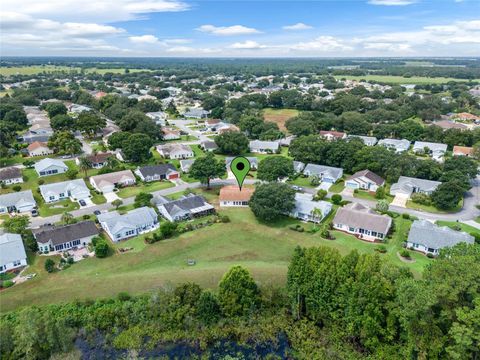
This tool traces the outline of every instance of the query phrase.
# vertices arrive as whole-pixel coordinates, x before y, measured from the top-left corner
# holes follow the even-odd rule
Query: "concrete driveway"
[[[409,200],[409,195],[403,194],[397,194],[392,201],[391,205],[394,206],[396,206],[406,208],[407,201]]]
[[[115,200],[120,199],[115,192],[108,192],[103,194],[107,201],[107,203],[110,203]]]

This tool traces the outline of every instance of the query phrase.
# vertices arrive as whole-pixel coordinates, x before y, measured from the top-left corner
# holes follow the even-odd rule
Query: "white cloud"
[[[415,1],[417,0],[369,0],[368,3],[374,5],[394,6],[402,6],[409,5],[417,2]]]
[[[366,43],[363,45],[365,49],[372,50],[378,50],[391,52],[396,53],[408,53],[412,52],[411,45],[409,44],[387,43],[385,42],[380,42],[376,43]]]
[[[133,36],[129,37],[129,40],[134,43],[141,44],[153,44],[157,43],[159,39],[156,36],[152,35],[142,35],[140,36]]]
[[[195,56],[201,54],[205,55],[218,53],[222,51],[222,49],[216,48],[199,48],[184,46],[175,46],[177,47],[172,47],[167,49],[166,52],[172,55],[190,55]]]
[[[290,30],[294,31],[301,30],[305,30],[312,29],[313,27],[300,22],[301,23],[297,23],[293,25],[291,25],[283,26],[283,29],[286,30]]]
[[[260,31],[256,29],[243,26],[244,25],[236,25],[225,27],[219,27],[212,25],[203,25],[196,29],[196,30],[207,33],[220,36],[227,36],[244,35],[260,33]]]
[[[331,36],[320,36],[313,40],[313,41],[297,43],[289,47],[293,50],[301,51],[320,52],[329,52],[338,51],[342,52],[344,51],[353,50],[353,47],[345,43],[345,41]]]
[[[248,40],[244,42],[237,42],[233,44],[230,45],[229,48],[236,49],[259,49],[267,47],[264,45],[262,45],[257,42],[250,40]]]

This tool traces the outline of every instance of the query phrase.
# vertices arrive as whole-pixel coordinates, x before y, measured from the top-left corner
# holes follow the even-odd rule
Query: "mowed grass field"
[[[219,213],[230,216],[231,222],[226,224],[217,224],[150,245],[144,245],[142,237],[134,238],[116,245],[116,247],[133,247],[132,251],[123,254],[117,253],[105,259],[90,258],[75,264],[66,270],[51,274],[46,273],[44,269],[45,256],[37,256],[26,273],[38,273],[34,279],[0,292],[0,311],[5,312],[25,305],[55,303],[80,299],[92,299],[113,296],[122,290],[133,294],[152,291],[166,285],[192,281],[206,287],[215,288],[225,272],[234,265],[242,265],[250,271],[259,284],[269,284],[284,285],[289,262],[294,249],[297,245],[309,247],[321,245],[336,248],[344,255],[355,248],[362,253],[373,253],[379,245],[361,241],[344,233],[333,231],[336,240],[323,240],[318,233],[297,232],[288,228],[299,221],[287,217],[272,225],[259,223],[248,208],[240,209],[221,210]],[[397,218],[398,222],[396,235],[386,245],[388,253],[379,255],[387,258],[396,264],[410,267],[419,277],[423,268],[431,260],[419,254],[411,252],[416,262],[412,264],[404,264],[397,255],[410,224],[409,220]],[[187,259],[196,259],[196,266],[187,266]],[[302,224],[307,231],[313,224]]]
[[[268,121],[276,123],[279,126],[280,130],[286,130],[285,126],[285,122],[289,119],[298,115],[299,111],[295,109],[274,109],[268,108],[263,110],[263,116],[265,121]]]
[[[40,73],[44,72],[73,71],[81,71],[80,67],[61,66],[49,65],[43,65],[39,66],[28,66],[8,67],[4,66],[0,67],[0,75],[6,76],[15,75],[31,75]],[[124,73],[126,69],[122,68],[103,68],[99,69],[95,68],[87,68],[86,71],[88,73],[95,73],[104,74],[109,72],[114,73]],[[151,71],[147,69],[129,69],[130,72]]]
[[[397,84],[413,84],[417,85],[428,84],[438,84],[445,83],[451,81],[462,82],[466,82],[467,80],[451,78],[437,77],[429,78],[431,77],[409,77],[382,75],[375,75],[355,76],[339,75],[334,77],[338,80],[343,79],[352,80],[356,80],[358,81],[363,79],[369,81],[375,81],[384,83]],[[480,79],[476,79],[477,82]]]

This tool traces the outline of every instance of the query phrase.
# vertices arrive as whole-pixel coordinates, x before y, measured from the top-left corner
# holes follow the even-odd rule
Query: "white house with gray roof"
[[[311,164],[307,164],[303,170],[303,174],[307,176],[315,176],[319,178],[321,182],[333,184],[340,179],[343,175],[343,169],[341,168],[331,167],[323,165]]]
[[[295,193],[295,206],[292,210],[289,215],[292,217],[305,221],[317,223],[321,222],[332,210],[332,205],[330,202],[322,201],[313,201],[313,197],[311,194],[301,193]]]
[[[404,152],[409,150],[411,143],[409,140],[403,139],[402,140],[396,139],[381,139],[378,143],[379,146],[383,146],[393,150],[397,153],[399,153]]]
[[[438,255],[441,249],[451,247],[463,242],[470,244],[474,244],[474,237],[464,232],[456,231],[448,227],[436,225],[426,220],[415,220],[412,225],[407,240],[407,247],[427,254]]]
[[[280,146],[278,141],[271,141],[252,140],[249,144],[249,148],[251,152],[256,153],[275,153],[279,150],[279,146]]]
[[[88,199],[90,196],[90,191],[86,185],[83,179],[75,179],[77,180],[72,180],[44,185],[39,186],[40,192],[42,196],[46,203],[54,202],[70,198],[72,201],[76,201]]]
[[[210,113],[209,111],[205,110],[202,108],[192,108],[182,114],[184,117],[189,118],[202,119],[207,118]]]
[[[298,161],[293,161],[293,164],[294,172],[298,174],[302,173],[306,165],[305,164],[305,163]]]
[[[376,137],[367,136],[355,135],[348,135],[347,138],[349,140],[357,138],[363,141],[363,143],[367,146],[373,146],[377,144],[378,140]]]
[[[423,193],[429,195],[431,195],[441,183],[441,182],[429,180],[401,176],[397,183],[393,184],[390,189],[390,194],[394,196],[398,194],[408,195],[409,196],[413,193]]]
[[[214,213],[215,211],[214,207],[211,205],[201,196],[193,194],[184,196],[177,200],[171,200],[165,197],[158,197],[154,200],[159,211],[164,218],[170,221],[178,221],[190,219],[207,215]]]
[[[0,236],[0,274],[17,268],[22,267],[27,265],[27,257],[22,239],[20,235],[10,233],[6,233]]]
[[[256,170],[258,167],[258,159],[255,157],[246,157],[246,158],[250,163],[250,167],[252,170]],[[227,170],[231,169],[230,168],[230,165],[233,160],[236,157],[226,157],[225,159]]]
[[[440,162],[443,161],[443,158],[447,150],[447,144],[427,142],[420,141],[416,141],[413,146],[413,152],[421,154],[427,154],[432,156],[432,159]]]
[[[156,149],[161,156],[168,159],[185,159],[194,157],[194,153],[191,147],[187,145],[176,143],[168,144],[158,145]]]
[[[68,170],[68,166],[62,161],[57,159],[46,158],[34,163],[34,167],[39,176],[46,176],[64,173]]]
[[[159,227],[159,223],[158,216],[154,209],[147,207],[142,207],[130,211],[122,215],[115,211],[105,213],[98,215],[97,219],[102,227],[107,233],[111,239],[115,242],[155,230]]]
[[[18,212],[23,213],[31,211],[35,209],[37,205],[35,201],[31,189],[26,191],[16,192],[0,195],[0,214],[4,214],[14,212]]]
[[[187,173],[189,172],[191,167],[195,161],[195,159],[185,159],[179,161],[182,172]]]
[[[78,223],[61,226],[44,226],[31,230],[36,241],[40,252],[47,253],[53,251],[57,251],[61,252],[76,248],[82,248],[90,244],[93,238],[99,234],[99,230],[93,221],[83,221]]]

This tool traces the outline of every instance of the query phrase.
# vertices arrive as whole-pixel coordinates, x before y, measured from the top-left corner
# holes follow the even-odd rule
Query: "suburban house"
[[[337,131],[326,131],[322,130],[321,132],[320,130],[320,136],[324,138],[329,141],[344,139],[347,137],[346,133]]]
[[[62,161],[56,159],[46,158],[34,163],[34,167],[39,176],[47,176],[51,175],[64,173],[68,170],[68,166]]]
[[[454,122],[456,121],[445,120],[441,120],[433,123],[432,125],[437,126],[443,129],[444,130],[450,129],[454,129],[467,130],[468,128],[468,126],[462,123]]]
[[[322,201],[313,201],[312,198],[313,198],[311,194],[301,193],[295,193],[295,206],[289,215],[293,217],[301,220],[306,221],[317,223],[321,222],[332,210],[332,205],[330,202]]]
[[[204,197],[193,194],[188,195],[184,196],[177,200],[171,200],[165,197],[158,197],[154,200],[158,209],[163,217],[170,221],[177,221],[195,218],[215,213],[214,207],[205,201]]]
[[[135,177],[131,170],[125,170],[121,171],[99,175],[94,176],[90,177],[90,182],[93,187],[100,192],[105,193],[113,192],[116,187],[123,187],[133,185],[136,183]]]
[[[86,185],[83,179],[76,179],[72,180],[44,185],[39,185],[40,192],[42,196],[46,203],[54,202],[69,198],[73,201],[85,200],[90,197],[90,191]]]
[[[393,195],[401,194],[409,196],[413,193],[423,193],[429,195],[431,195],[441,183],[441,182],[429,180],[401,176],[397,183],[393,184],[390,189],[390,194]]]
[[[58,251],[63,252],[75,248],[82,248],[91,243],[92,238],[99,234],[99,230],[93,221],[84,221],[73,224],[60,226],[45,226],[32,230],[33,235],[38,245],[40,252],[47,253],[51,251]]]
[[[167,127],[163,127],[161,131],[162,131],[162,134],[163,140],[169,141],[170,140],[177,140],[181,138],[181,136],[180,131]]]
[[[404,139],[400,140],[396,139],[382,139],[378,141],[378,145],[386,147],[393,150],[397,153],[403,152],[408,150],[409,149],[411,144],[409,140]]]
[[[191,167],[195,161],[194,159],[187,159],[183,160],[180,160],[180,167],[183,173],[188,173]]]
[[[375,192],[377,189],[385,184],[385,180],[376,174],[368,170],[363,170],[357,172],[348,178],[345,182],[345,187],[352,189],[358,189],[367,190],[373,192]]]
[[[68,108],[69,112],[70,112],[77,115],[83,112],[87,112],[92,111],[92,108],[88,106],[79,104],[71,104]]]
[[[17,167],[13,166],[9,167],[8,167],[1,169],[0,170],[0,183],[3,184],[7,185],[14,184],[23,183],[23,179],[21,169]]]
[[[340,179],[343,175],[343,169],[341,168],[331,167],[322,165],[312,164],[307,164],[302,172],[306,176],[317,176],[321,182],[324,182],[333,184]]]
[[[0,236],[0,273],[4,273],[27,265],[27,257],[22,239],[20,235],[16,234],[9,233],[5,233]]]
[[[416,141],[413,146],[413,150],[415,153],[424,154],[431,154],[432,158],[437,161],[441,161],[443,158],[447,150],[447,144],[437,143],[428,142]]]
[[[217,128],[217,132],[218,134],[222,134],[226,132],[233,131],[240,131],[240,130],[237,126],[232,124],[222,123],[222,125],[218,127]]]
[[[141,234],[152,231],[159,227],[159,223],[158,216],[154,209],[147,207],[143,207],[134,209],[122,215],[115,211],[113,211],[101,214],[97,217],[100,224],[107,233],[111,239],[115,242]]]
[[[473,149],[472,147],[458,146],[454,146],[453,149],[453,155],[456,156],[464,156],[471,157],[473,154]]]
[[[192,108],[182,114],[184,117],[189,118],[202,119],[207,118],[210,113],[210,112],[205,110],[202,108]]]
[[[289,147],[291,143],[296,137],[295,135],[292,135],[288,136],[279,140],[280,147],[281,146]]]
[[[369,241],[381,240],[385,238],[392,224],[392,219],[388,216],[384,215],[380,215],[371,209],[359,203],[351,203],[343,207],[339,208],[333,220],[333,227],[338,230],[344,231],[355,235],[361,239]]]
[[[40,156],[44,156],[48,155],[53,154],[53,150],[50,149],[47,145],[47,143],[38,141],[35,141],[30,144],[29,144],[27,148],[29,157]]]
[[[256,153],[276,153],[279,149],[279,142],[277,141],[271,141],[251,140],[249,144],[249,148],[251,152]]]
[[[211,131],[213,132],[217,131],[217,127],[219,127],[222,123],[220,119],[208,119],[204,121],[204,124],[207,131]],[[202,122],[198,122],[196,123],[200,123]]]
[[[183,159],[190,158],[194,157],[194,152],[190,146],[176,143],[172,144],[158,145],[156,149],[162,157],[170,159]]]
[[[251,170],[256,170],[258,167],[258,159],[255,157],[246,157],[246,159],[250,162],[250,166]],[[231,169],[230,168],[230,165],[234,158],[235,157],[226,157],[225,159],[227,170]]]
[[[348,135],[347,139],[351,140],[352,139],[361,139],[367,147],[368,146],[372,146],[376,145],[378,141],[376,137],[367,136],[353,135]]]
[[[200,142],[200,148],[205,151],[213,151],[217,149],[218,147],[215,141],[207,140]]]
[[[10,213],[17,212],[22,213],[29,212],[35,209],[37,205],[35,201],[31,189],[26,191],[16,192],[0,195],[0,214]]]
[[[101,153],[93,154],[85,156],[86,159],[91,163],[91,167],[95,169],[99,169],[104,167],[107,163],[108,159],[116,156],[112,153],[108,152],[104,153]],[[77,157],[75,161],[77,165],[80,165],[80,158]]]
[[[137,175],[142,179],[140,180],[147,182],[163,180],[171,180],[178,179],[180,176],[179,172],[176,169],[174,165],[170,164],[160,164],[158,165],[150,165],[141,167],[136,170],[135,173]]]
[[[474,237],[464,232],[457,231],[445,226],[439,226],[425,220],[415,220],[412,225],[407,240],[407,247],[427,254],[438,255],[441,249],[454,246],[463,242],[470,244],[474,244]]]
[[[472,114],[471,113],[461,112],[463,113],[452,114],[451,118],[462,121],[477,121],[480,117]]]
[[[255,189],[250,187],[243,186],[241,191],[237,185],[229,185],[223,187],[220,189],[219,200],[221,207],[247,207],[250,199]]]
[[[158,125],[164,126],[166,123],[167,115],[166,113],[162,111],[157,111],[159,112],[147,112],[145,115],[149,117],[151,119]]]
[[[302,173],[306,165],[302,162],[297,161],[293,161],[293,164],[294,172],[298,174]]]

